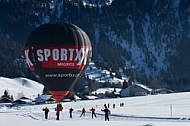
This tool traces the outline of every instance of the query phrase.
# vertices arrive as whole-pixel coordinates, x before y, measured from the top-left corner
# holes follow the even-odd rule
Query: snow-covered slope
[[[110,71],[108,70],[101,70],[97,68],[96,67],[94,63],[92,62],[91,62],[85,72],[85,75],[89,77],[90,79],[95,80],[99,82],[103,82],[102,83],[106,82],[115,83],[115,84],[117,83],[121,83],[125,80],[129,80],[128,79],[126,76],[122,75],[122,79],[117,78],[115,77],[111,78],[110,75]],[[115,75],[115,73],[111,73],[114,75]]]
[[[121,98],[108,99],[94,100],[85,101],[69,102],[62,102],[63,108],[64,108],[60,116],[60,121],[55,120],[55,108],[56,104],[29,105],[25,105],[13,107],[12,108],[0,106],[0,125],[7,126],[18,126],[25,125],[29,126],[42,125],[50,126],[55,125],[63,125],[76,126],[76,124],[79,126],[95,126],[99,125],[110,126],[120,125],[139,126],[189,126],[190,122],[190,113],[189,115],[190,107],[190,92],[183,92],[185,93],[180,93],[153,95],[135,97]],[[0,90],[3,94],[4,90],[8,90],[10,94],[17,97],[18,93],[22,93],[28,97],[32,97],[42,92],[43,86],[42,84],[33,81],[26,78],[17,78],[11,79],[3,77],[0,77]],[[103,108],[104,104],[108,105],[109,104],[111,112],[110,118],[110,122],[104,122],[104,113],[100,110]],[[50,110],[48,121],[44,119],[44,113],[41,109],[47,106]],[[97,118],[91,119],[91,112],[88,110],[93,107],[96,109]],[[87,112],[85,117],[79,117],[81,113],[81,108],[85,107]],[[69,108],[73,107],[74,110],[72,119],[69,118]],[[122,102],[124,105],[122,108],[120,105]],[[113,104],[117,105],[113,108]]]
[[[44,85],[43,87],[43,85],[39,83],[26,78],[17,78],[9,79],[11,78],[0,77],[0,96],[2,96],[3,95],[5,90],[7,90],[10,96],[12,95],[14,99],[14,100],[19,98],[22,95],[27,96],[25,97],[33,98],[37,96],[37,95],[42,93]]]
[[[99,125],[108,126],[125,126],[123,125],[132,126],[189,126],[190,122],[190,105],[189,107],[190,101],[190,92],[184,93],[179,93],[159,95],[154,95],[138,97],[122,98],[109,99],[93,100],[88,101],[66,102],[62,102],[63,110],[60,115],[60,120],[58,121],[56,120],[55,109],[56,104],[31,105],[10,108],[0,107],[0,125],[5,126],[36,126],[43,125],[50,126],[54,125],[81,126],[95,126]],[[110,122],[104,122],[104,113],[100,110],[103,109],[104,104],[108,105],[109,102],[111,113],[110,118]],[[44,119],[44,113],[41,109],[47,106],[50,109],[48,121]],[[96,109],[97,118],[92,119],[91,114],[92,113],[88,110],[93,107]],[[79,117],[81,113],[81,109],[84,107],[86,108],[86,112],[85,117]],[[74,110],[72,119],[69,118],[69,108],[73,107]],[[124,103],[124,107],[120,107],[120,103]],[[114,109],[112,106],[114,103],[116,106]]]
[[[4,77],[0,77],[0,96],[2,96],[3,95],[5,90],[7,90],[10,96],[13,96],[14,100],[19,98],[23,95],[27,97],[32,98],[36,97],[37,95],[42,93],[44,87],[45,86],[40,83],[34,81],[26,78],[14,78],[12,79]],[[123,80],[128,78],[119,79],[115,77],[112,79],[110,76],[110,72],[107,70],[100,70],[96,68],[94,63],[90,63],[90,64],[85,73],[90,79],[95,79],[95,80],[103,83],[108,81],[115,84],[120,83],[122,84]]]

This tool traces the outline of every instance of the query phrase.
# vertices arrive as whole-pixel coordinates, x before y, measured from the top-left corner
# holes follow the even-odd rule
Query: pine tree
[[[2,98],[6,98],[10,99],[10,95],[9,95],[7,90],[5,90],[3,95]]]
[[[124,80],[122,89],[124,89],[128,87],[128,82],[127,84],[126,80]]]

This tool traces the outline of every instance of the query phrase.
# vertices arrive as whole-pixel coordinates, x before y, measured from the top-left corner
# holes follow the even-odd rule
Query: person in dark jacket
[[[81,118],[82,115],[85,116],[86,111],[84,107],[82,110],[82,112],[80,116]]]
[[[89,110],[92,112],[92,119],[94,115],[96,117],[95,109],[93,107]]]
[[[57,104],[56,109],[55,107],[56,114],[56,118],[57,116],[56,120],[59,120],[60,110],[61,112],[63,108],[61,104]]]
[[[43,110],[45,114],[45,119],[49,119],[48,118],[49,109],[46,107],[47,108],[43,108]]]
[[[72,108],[69,109],[70,118],[72,118],[72,112],[75,110]]]
[[[106,106],[105,109],[101,110],[102,111],[105,113],[105,121],[109,121],[109,115],[112,113],[110,111]]]

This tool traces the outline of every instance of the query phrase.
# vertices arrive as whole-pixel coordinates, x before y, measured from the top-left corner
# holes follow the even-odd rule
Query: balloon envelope
[[[90,61],[92,54],[92,49],[90,40],[86,33],[81,29],[75,25],[61,22],[56,23],[50,23],[42,25],[33,30],[28,37],[25,46],[25,54],[28,65],[30,69],[42,83],[43,83],[53,96],[57,102],[60,102],[63,98],[68,93],[71,86],[74,85],[80,76],[84,71],[88,65]]]

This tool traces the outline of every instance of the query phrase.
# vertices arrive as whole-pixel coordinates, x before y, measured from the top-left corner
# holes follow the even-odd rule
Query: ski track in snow
[[[153,121],[151,122],[155,121],[170,122],[190,122],[190,118],[186,117],[164,117],[144,116],[133,115],[115,114],[111,114],[110,117],[110,121]],[[30,118],[34,120],[43,120],[45,121],[44,117],[44,113],[40,111],[35,111],[21,110],[17,111],[19,110],[11,111],[2,112],[0,113],[14,114],[16,116],[21,116],[26,118]],[[91,114],[91,112],[86,112],[85,117],[80,117],[81,111],[82,110],[78,110],[73,113],[73,118],[71,119],[70,120],[69,115],[67,111],[65,111],[61,112],[60,116],[60,120],[63,121],[70,121],[83,120],[87,120],[92,119]],[[94,120],[100,121],[104,120],[104,113],[96,113],[97,117],[96,119],[94,116]],[[49,120],[55,120],[56,116],[54,111],[52,112],[50,112],[48,119]]]
[[[134,97],[122,98],[106,99],[92,100],[72,102],[65,102],[61,103],[63,106],[63,110],[60,115],[60,122],[67,123],[71,123],[71,126],[75,126],[75,122],[81,125],[85,124],[88,125],[92,123],[93,126],[102,124],[104,121],[104,114],[101,110],[104,106],[104,105],[109,103],[109,107],[111,111],[110,120],[111,125],[121,124],[125,124],[125,122],[128,124],[133,124],[133,126],[160,126],[164,124],[164,126],[188,126],[190,123],[190,117],[189,113],[190,107],[190,102],[189,95],[190,97],[190,92],[185,93],[177,93],[161,95],[155,95]],[[56,104],[47,104],[23,105],[11,107],[6,107],[0,106],[0,114],[3,121],[9,117],[15,120],[20,120],[19,125],[29,121],[36,124],[41,123],[43,124],[43,121],[47,121],[48,125],[54,124],[57,120],[56,119],[56,113],[55,111]],[[41,110],[46,107],[50,108],[49,116],[47,120],[45,118],[44,112]],[[89,111],[93,106],[96,110],[97,118],[92,119],[91,115],[91,111]],[[81,110],[84,106],[86,110],[86,117],[79,117],[81,114]],[[74,109],[73,113],[73,117],[71,120],[69,117],[69,110],[71,107]],[[11,124],[11,122],[0,122],[6,125]],[[125,103],[123,107],[120,106],[121,103]],[[116,105],[113,109],[113,103]],[[109,122],[104,124],[109,125]],[[170,110],[172,106],[172,111]],[[29,125],[33,126],[33,124]]]

